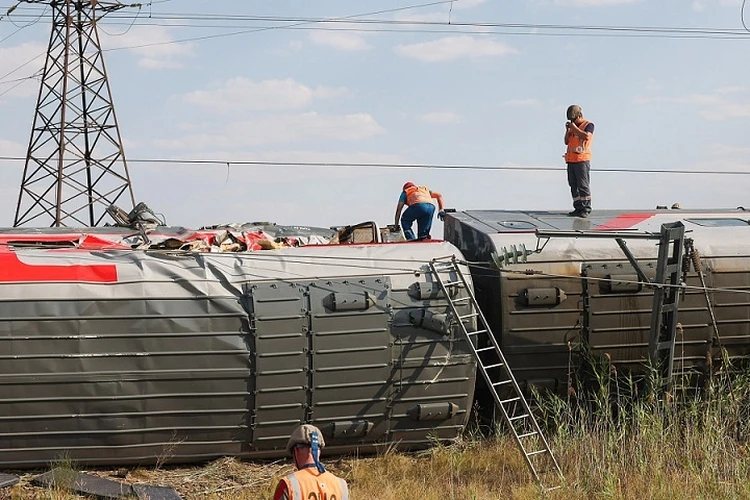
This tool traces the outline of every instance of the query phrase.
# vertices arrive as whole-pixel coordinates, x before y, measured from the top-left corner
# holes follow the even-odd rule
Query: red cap
[[[409,181],[408,181],[403,185],[402,190],[405,190],[410,187],[414,187],[415,185],[413,182]]]

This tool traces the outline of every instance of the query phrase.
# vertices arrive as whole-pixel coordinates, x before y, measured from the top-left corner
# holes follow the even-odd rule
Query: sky
[[[232,222],[269,221],[287,225],[335,226],[368,221],[391,225],[402,184],[409,180],[442,193],[447,207],[459,210],[485,209],[570,211],[572,205],[562,156],[566,107],[575,102],[596,126],[592,163],[592,209],[649,209],[678,202],[684,208],[750,208],[750,32],[742,31],[742,0],[420,0],[273,0],[156,0],[139,8],[125,8],[99,22],[99,34],[135,198],[164,215],[168,224],[192,227]],[[0,205],[0,226],[12,226],[25,163],[10,159],[26,155],[39,85],[33,75],[42,69],[51,27],[50,9],[27,4],[0,20],[0,159]],[[277,165],[284,162],[335,163],[332,167]],[[676,29],[701,28],[701,33],[687,36]],[[180,163],[173,160],[213,160],[214,164]],[[0,0],[0,14],[17,2]],[[633,30],[646,27],[668,28],[661,32]],[[393,168],[346,166],[375,163]],[[138,162],[145,159],[167,159],[171,162]],[[122,198],[121,207],[130,210],[129,201]],[[433,237],[443,234],[437,222]],[[231,164],[250,161],[265,165]]]

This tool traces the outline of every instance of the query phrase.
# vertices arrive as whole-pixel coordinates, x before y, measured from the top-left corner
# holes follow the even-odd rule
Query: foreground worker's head
[[[409,181],[408,181],[403,185],[402,190],[403,191],[404,191],[409,188],[412,187],[416,186],[415,185],[413,182]]]
[[[286,447],[287,452],[291,454],[294,460],[296,468],[299,468],[307,463],[313,462],[321,473],[325,470],[319,461],[320,451],[326,445],[321,430],[314,426],[309,424],[303,424],[296,429],[290,437]]]
[[[572,105],[567,108],[566,116],[568,120],[573,121],[577,120],[583,116],[581,108],[579,105]]]

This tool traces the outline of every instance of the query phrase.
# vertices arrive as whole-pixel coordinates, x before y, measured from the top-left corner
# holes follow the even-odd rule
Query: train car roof
[[[746,256],[750,245],[750,211],[741,208],[733,209],[716,209],[596,210],[587,218],[570,217],[563,211],[475,210],[451,213],[445,224],[450,227],[447,239],[469,254],[476,254],[474,247],[483,245],[474,237],[482,233],[494,248],[494,252],[501,255],[512,245],[523,245],[527,248],[544,249],[529,257],[529,261],[562,259],[568,261],[624,258],[624,254],[615,240],[614,235],[645,233],[659,235],[664,224],[682,222],[685,227],[685,236],[694,240],[695,247],[705,256]],[[659,238],[629,240],[628,246],[635,256],[653,258]],[[593,238],[593,233],[610,233],[614,238]]]
[[[504,233],[521,233],[534,232],[538,229],[543,230],[578,231],[626,231],[659,232],[662,224],[671,222],[682,221],[688,230],[697,230],[701,228],[740,227],[750,227],[750,211],[740,207],[736,209],[700,209],[696,210],[676,209],[634,210],[595,210],[588,218],[570,217],[567,212],[553,211],[495,210],[472,210],[456,212],[450,215],[458,221],[471,227],[481,233],[489,234]]]

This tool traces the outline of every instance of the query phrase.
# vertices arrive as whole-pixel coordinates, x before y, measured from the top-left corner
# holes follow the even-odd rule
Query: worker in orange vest
[[[581,107],[577,105],[570,105],[567,110],[567,121],[565,125],[564,143],[568,146],[564,156],[567,164],[567,175],[573,201],[574,210],[567,215],[581,217],[588,217],[591,211],[590,168],[591,148],[594,132],[594,124],[584,119]]]
[[[320,451],[325,445],[322,434],[318,428],[312,425],[304,424],[297,428],[292,434],[286,446],[287,452],[291,454],[297,471],[280,480],[274,494],[274,500],[349,500],[348,487],[346,481],[325,470],[324,466],[319,461]]]
[[[445,215],[442,195],[437,192],[431,191],[425,186],[418,186],[409,181],[403,185],[402,190],[398,203],[395,215],[395,225],[398,226],[400,220],[406,240],[418,240],[430,239],[430,233],[435,207],[432,201],[433,198],[437,200],[439,209],[438,218],[443,221]],[[412,225],[416,219],[418,230],[416,237],[412,230]],[[408,208],[404,212],[402,217],[401,213],[405,204]]]

